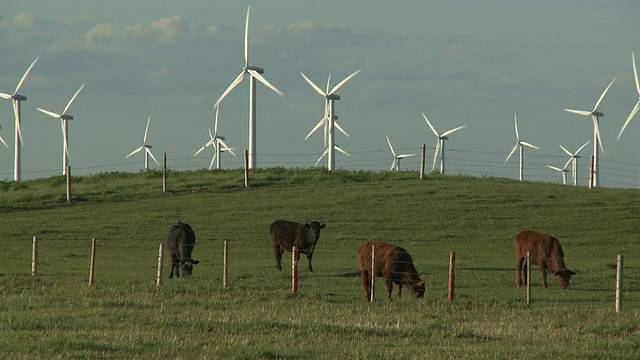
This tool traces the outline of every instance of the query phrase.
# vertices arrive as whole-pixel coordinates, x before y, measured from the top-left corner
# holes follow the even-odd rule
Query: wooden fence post
[[[228,241],[224,239],[223,258],[223,288],[227,290],[228,284]]]
[[[426,154],[426,144],[423,144],[421,148],[421,156],[420,175],[420,179],[421,181],[424,177],[425,168]]]
[[[157,278],[157,286],[160,286],[162,282],[163,262],[163,257],[164,251],[163,253],[164,244],[160,242],[159,249],[158,261]]]
[[[67,166],[66,171],[66,181],[67,187],[66,185],[67,195],[67,202],[70,203],[71,203],[72,199],[71,188],[71,167],[69,166]]]
[[[297,251],[296,246],[293,246],[292,251],[292,294],[295,295],[297,294],[298,286],[298,272],[297,265],[298,261],[297,256]]]
[[[530,252],[527,252],[526,261],[526,306],[529,306],[531,301],[531,276],[530,271],[531,267],[530,258]]]
[[[623,255],[617,255],[617,262],[616,285],[616,294],[615,309],[616,313],[621,313],[623,306],[623,277],[624,259]]]
[[[37,274],[37,256],[38,250],[37,252],[38,246],[38,240],[37,236],[33,236],[33,242],[32,261],[32,276],[36,276]]]
[[[451,251],[450,254],[449,276],[448,297],[449,301],[453,301],[454,299],[455,277],[455,251]]]
[[[249,186],[249,163],[248,165],[249,159],[248,154],[248,150],[244,150],[244,178],[245,188],[248,188]]]
[[[163,161],[163,193],[166,193],[167,187],[167,159],[166,152],[164,152]]]
[[[91,263],[90,268],[89,282],[89,286],[92,286],[94,282],[95,265],[96,249],[96,239],[92,237]]]
[[[375,285],[376,265],[376,260],[375,247],[376,246],[372,245],[371,254],[371,286],[370,297],[369,301],[373,303],[375,296]]]

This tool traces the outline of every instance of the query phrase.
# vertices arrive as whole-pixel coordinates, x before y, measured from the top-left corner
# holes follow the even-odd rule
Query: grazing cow
[[[515,243],[516,265],[516,286],[522,287],[522,279],[521,275],[524,262],[526,265],[526,253],[530,253],[531,264],[538,264],[542,275],[542,287],[547,288],[547,283],[546,279],[548,270],[552,272],[556,276],[559,283],[564,289],[568,289],[570,277],[576,273],[565,267],[563,250],[558,240],[552,236],[532,231],[522,231],[516,236]]]
[[[313,272],[312,265],[312,259],[315,247],[320,237],[320,230],[324,228],[326,224],[315,221],[305,224],[301,224],[294,222],[283,220],[277,220],[271,224],[270,231],[277,268],[281,272],[281,261],[284,251],[291,252],[294,245],[298,254],[298,260],[300,253],[307,254],[309,272]]]
[[[413,294],[419,298],[423,298],[425,291],[425,281],[420,279],[418,273],[413,264],[412,258],[405,249],[394,245],[379,241],[369,241],[360,246],[357,253],[361,278],[367,301],[371,301],[371,281],[373,276],[380,277],[384,277],[386,283],[387,297],[391,300],[391,294],[394,283],[398,285],[398,297],[401,297],[402,287],[404,285],[408,287]],[[375,271],[372,271],[372,246],[375,246],[375,252],[376,258],[375,267]]]
[[[168,249],[171,254],[171,270],[169,278],[173,278],[174,272],[175,271],[176,277],[180,277],[181,270],[184,277],[190,276],[194,265],[200,262],[197,260],[193,260],[191,255],[196,239],[195,233],[189,225],[179,221],[179,222],[171,227],[166,243]]]

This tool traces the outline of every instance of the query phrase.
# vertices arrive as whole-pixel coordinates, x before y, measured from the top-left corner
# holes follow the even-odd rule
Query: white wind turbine
[[[63,175],[67,175],[67,169],[69,162],[68,137],[68,120],[74,120],[74,116],[67,114],[79,93],[84,88],[85,84],[82,84],[76,92],[71,98],[63,110],[60,114],[47,110],[41,108],[37,108],[37,110],[47,115],[60,120],[63,138]]]
[[[21,102],[27,100],[27,97],[18,93],[28,75],[40,57],[36,57],[18,83],[14,92],[10,94],[0,92],[0,97],[7,100],[12,100],[15,119],[15,145],[14,168],[14,181],[19,182],[21,179],[21,145],[23,142],[21,130]]]
[[[195,157],[206,148],[212,146],[213,146],[214,150],[213,156],[208,170],[212,170],[214,162],[217,164],[215,168],[220,169],[221,167],[221,151],[227,151],[235,156],[237,155],[233,152],[233,148],[229,148],[224,141],[226,137],[218,135],[218,123],[219,107],[220,106],[216,107],[216,112],[214,128],[214,134],[212,134],[210,128],[209,131],[210,140],[197,151],[194,155]]]
[[[516,142],[505,161],[505,164],[517,149],[519,148],[519,158],[520,162],[519,169],[519,180],[522,181],[523,179],[523,170],[524,166],[523,162],[524,154],[524,146],[529,147],[535,149],[539,149],[538,147],[532,144],[527,142],[520,139],[518,130],[516,113],[514,115],[515,132],[516,138]]]
[[[594,146],[593,153],[593,173],[590,174],[590,183],[593,187],[598,186],[599,180],[599,163],[598,144],[602,152],[603,150],[602,143],[600,138],[599,125],[599,119],[605,115],[600,111],[598,111],[598,107],[607,92],[616,79],[614,78],[605,89],[597,101],[592,111],[577,110],[571,109],[564,109],[565,111],[584,116],[592,116],[594,130],[593,137]]]
[[[147,143],[149,126],[150,122],[151,116],[149,116],[146,126],[142,146],[136,149],[127,155],[126,158],[128,158],[139,152],[144,151],[144,169],[146,172],[149,168],[149,161],[148,157],[151,156],[151,157],[157,165],[160,165],[150,150],[153,147]]]
[[[580,147],[575,153],[572,153],[565,148],[561,145],[560,146],[561,149],[570,156],[570,158],[566,164],[565,167],[570,163],[572,163],[572,168],[571,173],[572,171],[573,184],[575,187],[578,183],[578,159],[581,157],[577,154],[590,142],[588,141]]]
[[[394,149],[388,136],[386,136],[386,137],[390,150],[394,157],[390,170],[392,170],[395,168],[396,171],[399,171],[400,165],[400,160],[404,158],[415,156],[417,154],[396,154],[396,153]]]
[[[618,136],[618,140],[619,140],[623,132],[631,120],[640,109],[640,83],[638,77],[637,70],[635,62],[635,55],[632,51],[632,56],[633,74],[634,74],[636,90],[638,95],[638,99],[635,105],[630,114],[626,120]]]
[[[316,164],[326,155],[328,155],[328,169],[332,172],[335,168],[335,150],[337,150],[348,156],[350,155],[335,144],[334,132],[334,128],[336,128],[348,137],[349,136],[336,122],[337,117],[335,114],[335,101],[341,99],[340,95],[335,93],[341,88],[362,70],[358,69],[335,86],[330,91],[330,75],[327,84],[327,90],[324,91],[301,72],[301,74],[307,83],[319,94],[325,98],[325,115],[311,131],[307,136],[307,138],[320,127],[323,125],[327,126],[327,134],[328,142],[322,155],[318,160]]]
[[[566,173],[570,171],[566,169],[566,168],[569,163],[568,161],[563,168],[559,168],[554,166],[548,165],[546,166],[549,168],[556,171],[560,172],[562,176],[562,179],[563,185],[566,185]]]
[[[248,168],[254,168],[257,166],[256,159],[256,92],[256,79],[273,91],[283,97],[283,93],[270,83],[261,75],[265,69],[258,67],[249,65],[249,43],[248,45],[249,29],[250,7],[249,5],[246,18],[244,46],[244,55],[245,61],[244,66],[241,72],[224,92],[213,107],[218,107],[221,101],[237,86],[242,82],[246,74],[250,74],[249,101],[249,131]]]
[[[440,152],[440,173],[443,174],[445,173],[445,140],[449,139],[448,135],[449,135],[465,127],[467,125],[460,126],[453,129],[447,131],[441,134],[439,134],[429,121],[424,113],[422,113],[423,117],[432,131],[435,135],[437,139],[437,142],[435,150],[433,163],[432,170],[435,170],[435,166],[437,161],[438,155]]]

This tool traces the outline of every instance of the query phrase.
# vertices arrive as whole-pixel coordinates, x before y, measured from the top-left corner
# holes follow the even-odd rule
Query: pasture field
[[[633,190],[587,188],[493,178],[430,175],[419,181],[416,173],[273,168],[251,171],[251,188],[244,189],[242,170],[169,172],[168,193],[162,193],[162,173],[109,173],[73,178],[73,204],[66,204],[65,180],[61,177],[15,183],[0,181],[0,357],[10,359],[151,359],[466,359],[479,358],[502,359],[527,358],[550,359],[637,359],[640,355],[640,192]],[[375,302],[366,303],[357,268],[356,249],[364,242],[375,238],[407,248],[428,288],[423,300],[416,299],[405,289],[403,297],[387,300],[382,280],[377,281]],[[541,289],[539,268],[532,267],[532,304],[525,307],[525,289],[515,287],[514,237],[522,228],[553,234],[563,245],[567,267],[577,272],[565,292],[551,275],[548,289]],[[291,274],[276,271],[268,228],[275,219],[326,221],[314,257],[314,273],[308,273],[306,257],[301,255],[298,295],[291,295]],[[190,224],[198,236],[193,256],[200,261],[190,279],[167,279],[169,258],[165,253],[165,280],[160,287],[155,286],[158,248],[177,219]],[[625,255],[624,306],[622,313],[614,312],[616,255]],[[450,303],[447,298],[449,251],[456,251],[456,299]],[[223,240],[229,241],[229,288],[222,287]],[[91,239],[97,238],[95,284],[88,287]],[[31,276],[32,236],[39,236],[38,276]],[[284,268],[291,262],[287,252]]]

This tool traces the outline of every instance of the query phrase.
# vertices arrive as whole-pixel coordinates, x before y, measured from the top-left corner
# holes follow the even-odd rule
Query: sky
[[[427,167],[430,172],[436,140],[422,116],[424,112],[439,133],[466,124],[465,128],[451,135],[446,144],[446,173],[518,178],[518,154],[504,162],[515,141],[514,116],[517,112],[520,137],[541,149],[525,149],[525,180],[561,183],[561,175],[546,166],[562,167],[569,158],[558,145],[574,151],[593,138],[592,119],[565,112],[564,108],[590,110],[611,79],[617,79],[598,108],[605,113],[599,126],[604,150],[600,157],[600,185],[607,187],[638,188],[640,161],[640,113],[617,141],[618,132],[638,99],[633,80],[631,52],[640,58],[640,2],[633,0],[607,1],[591,0],[539,1],[475,0],[374,2],[365,6],[356,1],[249,1],[161,0],[113,1],[45,0],[15,1],[0,0],[0,91],[11,93],[35,56],[41,57],[19,92],[29,98],[22,105],[22,178],[27,180],[62,174],[62,136],[59,122],[35,110],[39,107],[60,112],[81,84],[86,84],[70,110],[69,134],[70,165],[75,176],[114,171],[138,172],[144,166],[141,154],[128,158],[124,157],[142,144],[147,117],[151,116],[148,142],[160,163],[165,152],[169,169],[184,170],[208,168],[212,152],[195,153],[208,139],[207,129],[214,126],[214,104],[244,66],[243,45],[247,7],[251,6],[249,42],[251,64],[265,69],[264,77],[285,94],[282,98],[260,84],[257,88],[257,167],[313,167],[324,150],[321,131],[304,140],[324,113],[324,100],[302,79],[301,71],[323,89],[330,73],[334,85],[359,68],[363,70],[340,90],[341,100],[336,102],[338,121],[351,137],[336,132],[336,143],[351,156],[336,153],[337,168],[388,171],[393,159],[385,137],[389,136],[397,153],[419,153],[423,143],[427,148]],[[248,147],[248,83],[246,79],[220,105],[219,132],[239,156],[223,153],[222,168],[242,168],[242,151]],[[0,146],[0,180],[13,179],[14,118],[10,101],[0,101],[0,134],[10,147]],[[580,154],[578,183],[586,185],[591,143]],[[400,169],[419,170],[420,156],[404,159]],[[325,157],[317,166],[327,166]]]

